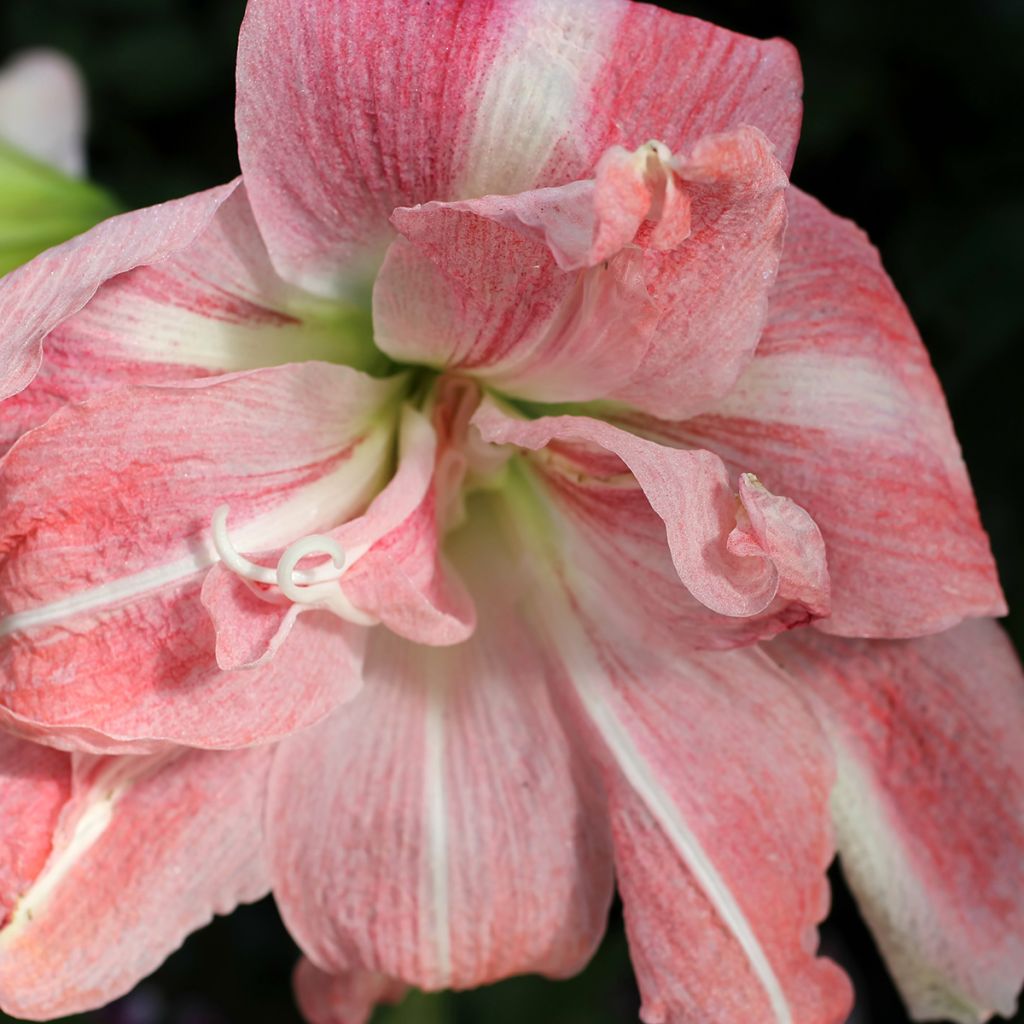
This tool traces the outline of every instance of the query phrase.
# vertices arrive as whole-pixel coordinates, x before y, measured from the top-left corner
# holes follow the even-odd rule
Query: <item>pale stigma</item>
[[[218,555],[225,566],[246,582],[262,585],[249,588],[263,600],[278,604],[283,597],[294,604],[328,610],[348,621],[361,625],[376,625],[380,620],[357,608],[350,602],[338,584],[354,560],[349,560],[344,549],[329,535],[313,534],[295,541],[284,550],[275,568],[259,565],[239,553],[230,539],[227,524],[229,509],[226,504],[216,508],[212,520],[212,540]],[[303,558],[319,554],[330,556],[328,561],[311,569],[299,569],[298,564]]]

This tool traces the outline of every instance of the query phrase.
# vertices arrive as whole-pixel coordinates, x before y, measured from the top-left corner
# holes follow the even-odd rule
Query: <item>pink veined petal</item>
[[[319,310],[320,303],[282,281],[272,269],[249,207],[244,185],[240,185],[223,203],[195,239],[181,251],[152,264],[140,266],[103,283],[84,308],[53,329],[44,340],[45,357],[32,384],[5,402],[0,430],[0,452],[65,404],[84,401],[122,385],[165,383],[278,364],[321,358],[367,370],[374,364],[373,348],[346,333],[347,323],[358,329],[357,315],[339,308],[328,321]]]
[[[542,401],[583,400],[605,396],[641,363],[659,312],[646,291],[641,253],[629,251],[602,265],[569,274],[560,269],[546,246],[501,223],[506,210],[526,218],[539,203],[561,204],[561,197],[536,194],[453,204],[432,203],[420,208],[395,210],[394,222],[405,237],[392,243],[374,288],[374,315],[378,344],[395,359],[470,373],[509,393]],[[568,194],[563,201],[573,203],[581,192],[573,185],[546,192]]]
[[[627,933],[643,1000],[641,1015],[646,1024],[678,1024],[710,1019],[719,1024],[841,1024],[852,1001],[849,983],[835,965],[816,957],[816,926],[829,907],[825,870],[833,854],[826,807],[833,774],[826,744],[815,723],[786,680],[757,649],[701,654],[664,644],[653,648],[636,642],[631,630],[589,618],[570,602],[571,593],[534,603],[538,626],[565,666],[560,688],[566,722],[601,768],[612,823],[617,883],[624,903]]]
[[[843,870],[913,1017],[978,1024],[997,1014],[1011,1018],[1024,977],[1024,778],[1019,741],[1024,732],[1024,674],[1009,641],[995,622],[971,621],[933,637],[904,641],[869,642],[820,637],[807,631],[772,643],[766,650],[796,679],[819,712],[833,742],[840,768],[833,808]]]
[[[911,319],[863,233],[800,192],[791,192],[786,250],[771,301],[768,324],[755,358],[730,394],[709,413],[681,425],[627,418],[624,422],[649,436],[717,451],[733,468],[754,470],[767,486],[793,496],[817,521],[826,540],[832,588],[832,615],[817,626],[827,632],[851,636],[900,637],[940,631],[968,616],[998,615],[1006,612],[994,565],[939,384]]]
[[[59,52],[41,49],[21,53],[0,71],[0,138],[26,153],[70,175],[82,175],[85,169],[85,145],[86,107],[83,83],[75,64]]]
[[[42,343],[47,334],[85,306],[104,282],[144,264],[156,263],[188,247],[199,236],[238,185],[239,181],[177,200],[111,218],[82,235],[44,253],[0,280],[0,401],[24,389],[37,373],[42,359]]]
[[[432,644],[460,643],[472,632],[476,612],[471,599],[441,553],[434,476],[438,445],[433,426],[420,414],[407,405],[403,409],[398,470],[362,514],[327,533],[347,554],[346,569],[337,586],[357,612],[416,642]],[[273,657],[295,624],[300,611],[316,610],[262,599],[245,582],[221,565],[213,566],[203,584],[202,599],[215,624],[217,661],[221,669],[256,668]],[[257,563],[275,566],[283,550],[256,556]]]
[[[9,920],[21,895],[40,873],[51,851],[53,833],[60,814],[71,792],[70,758],[67,754],[0,732],[0,930]]]
[[[378,630],[371,637],[361,694],[323,723],[282,743],[273,767],[269,814],[275,893],[287,926],[308,956],[325,971],[370,971],[425,989],[470,987],[513,974],[535,971],[558,977],[577,972],[591,955],[603,931],[612,888],[606,831],[593,814],[595,798],[557,721],[547,695],[546,663],[521,618],[521,560],[503,551],[485,522],[476,526],[472,519],[466,533],[457,535],[453,560],[480,601],[482,619],[473,637],[459,646],[425,649]]]
[[[10,1015],[42,1021],[98,1007],[121,995],[158,966],[191,931],[206,924],[215,913],[229,913],[238,903],[255,900],[267,892],[269,885],[262,844],[262,816],[269,748],[228,753],[186,752],[115,758],[53,753],[73,763],[73,788],[52,831],[52,851],[39,872],[23,887],[13,912],[0,929],[0,1007]],[[38,783],[41,799],[50,781],[41,778]]]
[[[615,167],[616,150],[604,154],[595,179],[513,195],[396,209],[391,219],[402,237],[391,245],[373,291],[377,343],[395,359],[466,371],[510,395],[535,401],[556,402],[613,398],[674,419],[693,414],[727,391],[752,355],[762,329],[769,291],[782,247],[787,180],[764,135],[750,127],[702,139],[688,157],[665,162],[658,144],[625,156],[627,168]],[[647,185],[646,154],[659,160],[660,198]],[[672,195],[678,205],[685,197],[685,232],[670,223]],[[635,209],[623,177],[630,177],[642,195]],[[657,224],[643,223],[649,214],[662,218]]]
[[[596,474],[611,477],[629,471],[639,485],[654,512],[662,519],[676,572],[685,587],[702,604],[721,615],[750,617],[765,611],[781,593],[796,598],[804,607],[802,621],[827,613],[827,575],[821,538],[810,516],[787,499],[764,497],[768,493],[747,483],[736,499],[723,462],[711,452],[664,447],[600,421],[578,416],[546,417],[530,421],[507,415],[492,401],[487,401],[472,420],[486,441],[539,450],[553,443],[576,445],[579,457],[585,459],[585,447],[601,449],[617,457],[609,468],[606,458]],[[608,505],[609,521],[614,524],[615,500]]]
[[[216,664],[214,627],[199,599],[204,574],[219,556],[210,537],[213,512],[227,503],[231,540],[238,551],[273,549],[360,513],[383,482],[392,429],[377,422],[383,406],[396,398],[402,379],[377,380],[346,368],[310,362],[176,386],[129,388],[60,412],[22,438],[0,462],[0,486],[5,512],[0,533],[0,700],[8,726],[54,743],[100,750],[144,749],[165,741],[212,747],[231,747],[269,739],[316,720],[357,685],[361,641],[348,624],[329,616],[310,616],[297,622],[287,658],[241,676],[221,672]]]
[[[328,974],[319,969],[303,955],[296,965],[293,975],[293,985],[300,1010],[308,1024],[366,1024],[378,1003],[394,1003],[400,1001],[406,990],[406,986],[382,975],[360,971],[350,971],[338,974]]]
[[[752,40],[694,19],[623,0],[594,0],[583,18],[573,0],[487,0],[472,4],[353,0],[343,4],[318,0],[299,9],[280,0],[258,0],[249,4],[239,47],[237,121],[241,162],[256,214],[276,265],[284,276],[315,291],[337,293],[367,275],[390,236],[387,219],[392,209],[433,200],[453,200],[564,183],[590,173],[606,148],[619,142],[632,149],[654,136],[679,151],[706,134],[749,124],[762,129],[778,148],[785,167],[791,160],[800,120],[800,74],[794,50],[785,43]]]

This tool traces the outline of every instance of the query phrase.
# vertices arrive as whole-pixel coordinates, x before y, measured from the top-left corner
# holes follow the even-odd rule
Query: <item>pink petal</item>
[[[205,229],[217,211],[238,185],[238,181],[181,199],[109,219],[80,236],[50,250],[0,280],[0,400],[25,389],[38,371],[42,357],[42,341],[49,332],[84,307],[103,283],[140,265],[156,263],[188,247]]]
[[[870,642],[818,637],[806,630],[766,649],[798,681],[819,711],[836,749],[840,775],[832,806],[844,872],[914,1019],[940,1019],[976,1024],[998,1013],[1011,1018],[1024,977],[1024,777],[1019,743],[1024,731],[1024,674],[1005,634],[992,621],[973,621],[933,637],[910,641]]]
[[[505,553],[484,519],[479,529],[472,522],[458,537],[452,559],[480,601],[482,619],[472,638],[456,647],[422,648],[377,630],[371,638],[362,693],[327,721],[282,743],[271,782],[272,862],[278,903],[289,929],[310,958],[326,971],[374,971],[423,988],[468,987],[529,970],[557,976],[574,973],[588,960],[604,928],[611,883],[604,827],[591,817],[594,796],[573,757],[547,697],[545,662],[521,616],[521,562]]]
[[[287,660],[238,677],[217,668],[213,625],[199,599],[204,574],[218,557],[211,541],[211,519],[218,506],[228,504],[235,546],[242,551],[270,550],[361,512],[380,484],[391,442],[391,428],[377,425],[380,409],[397,396],[402,379],[376,380],[344,367],[308,363],[181,385],[124,389],[60,412],[21,439],[0,463],[5,513],[0,531],[0,658],[5,722],[26,733],[96,750],[144,748],[165,740],[201,746],[234,746],[271,738],[318,719],[358,683],[359,642],[348,625],[326,615],[302,617],[290,639]]]
[[[0,934],[16,907],[19,898],[42,870],[51,851],[54,828],[71,791],[70,755],[0,732]]]
[[[85,168],[85,145],[86,107],[83,83],[77,68],[69,59],[58,52],[40,49],[21,53],[0,71],[0,139],[45,163],[49,164],[70,175],[83,175]]]
[[[765,611],[780,594],[803,605],[802,621],[827,613],[827,576],[824,565],[824,549],[816,527],[804,511],[786,499],[774,498],[748,484],[742,487],[737,502],[723,462],[710,452],[664,447],[599,421],[579,416],[546,417],[529,421],[508,416],[493,402],[486,402],[473,418],[485,440],[537,450],[556,442],[559,449],[567,443],[576,461],[586,467],[586,446],[614,454],[611,467],[598,464],[590,476],[614,477],[630,471],[664,526],[675,569],[684,586],[702,604],[721,615],[751,617]],[[629,524],[612,494],[606,512],[608,530],[628,531]]]
[[[638,366],[649,345],[659,314],[645,286],[641,253],[628,251],[605,265],[570,273],[562,271],[545,245],[506,225],[509,217],[540,219],[538,208],[550,204],[557,219],[562,205],[576,203],[582,192],[574,185],[524,195],[395,210],[394,222],[405,237],[392,244],[374,289],[374,318],[378,345],[396,360],[470,372],[506,392],[541,401],[584,400],[606,396]],[[548,228],[565,233],[573,228],[549,223]]]
[[[321,357],[362,369],[375,368],[368,314],[365,325],[344,320],[344,310],[333,309],[330,322],[319,316],[319,303],[283,281],[272,271],[242,185],[223,202],[195,239],[180,252],[122,274],[102,284],[83,309],[54,328],[45,338],[45,357],[33,384],[4,403],[0,451],[67,403],[84,401],[122,385],[164,383]]]
[[[611,812],[618,886],[624,903],[628,939],[643,998],[642,1019],[649,1024],[713,1020],[718,1024],[841,1024],[852,1001],[849,984],[835,965],[816,957],[816,925],[829,907],[825,870],[833,854],[826,807],[833,773],[826,745],[813,720],[781,675],[757,649],[699,654],[668,646],[650,647],[636,642],[631,627],[586,621],[564,600],[537,608],[550,644],[559,650],[565,664],[570,720],[600,765]]]
[[[691,415],[728,391],[752,355],[763,326],[768,296],[782,247],[787,181],[765,137],[754,128],[701,139],[690,157],[665,165],[660,144],[641,148],[620,166],[614,148],[601,159],[595,180],[518,194],[395,210],[391,220],[403,237],[391,245],[373,292],[377,344],[397,360],[467,371],[507,394],[544,403],[612,398],[673,418]],[[646,157],[659,161],[661,220],[651,229],[644,219],[655,214]],[[669,222],[685,204],[685,230]],[[635,205],[630,183],[641,193]]]
[[[332,975],[321,971],[304,956],[297,963],[293,977],[293,983],[299,1007],[308,1024],[366,1024],[377,1004],[398,1002],[405,993],[405,986],[379,974],[355,971]]]
[[[127,758],[74,757],[73,788],[52,833],[53,849],[41,871],[22,890],[13,913],[0,931],[0,1005],[6,1013],[38,1021],[98,1007],[121,995],[151,971],[195,929],[207,923],[214,913],[227,913],[239,903],[260,898],[269,888],[262,848],[262,813],[269,749],[229,753],[190,752]],[[51,782],[40,778],[41,797]]]
[[[731,394],[709,414],[685,424],[628,422],[653,436],[717,451],[735,468],[754,470],[767,486],[790,495],[812,514],[826,540],[833,599],[832,615],[819,628],[841,635],[895,637],[940,631],[968,616],[1002,614],[1005,610],[992,559],[939,384],[908,313],[862,232],[802,194],[793,192],[786,251],[773,296],[768,325],[756,357]]]
[[[367,280],[389,236],[387,218],[393,208],[560,184],[590,174],[604,150],[617,142],[633,149],[652,136],[680,151],[708,133],[749,124],[762,129],[778,147],[785,167],[792,158],[800,119],[800,77],[794,52],[786,43],[753,41],[693,19],[621,0],[600,0],[588,6],[585,19],[571,0],[514,0],[504,3],[407,5],[404,0],[312,2],[299,9],[281,0],[261,0],[249,4],[239,49],[237,118],[241,162],[261,229],[281,274],[316,291],[338,293],[354,281]]]

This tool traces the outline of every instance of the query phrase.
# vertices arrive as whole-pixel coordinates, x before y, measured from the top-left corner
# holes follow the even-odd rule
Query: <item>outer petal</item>
[[[487,611],[472,639],[456,647],[423,649],[379,631],[372,636],[362,694],[327,721],[281,744],[272,774],[270,814],[276,896],[288,927],[314,963],[330,972],[371,971],[425,988],[468,987],[516,973],[535,971],[557,976],[575,973],[590,956],[602,933],[612,888],[604,824],[591,817],[593,797],[554,715],[546,693],[546,666],[516,610],[522,595],[520,565],[503,552],[492,533],[470,526],[452,557]]]
[[[303,618],[291,643],[292,662],[241,676],[220,673],[215,662],[213,628],[198,598],[203,574],[218,558],[210,537],[211,515],[220,504],[230,505],[233,542],[240,551],[267,550],[359,513],[380,485],[392,429],[376,421],[384,404],[395,398],[401,379],[375,380],[346,368],[310,363],[178,386],[126,389],[61,412],[23,437],[0,463],[5,514],[0,535],[0,658],[5,721],[45,729],[52,741],[103,750],[164,739],[200,746],[233,746],[269,738],[315,720],[353,687],[359,653],[345,623],[320,615]]]
[[[834,964],[815,958],[817,924],[828,908],[825,868],[833,855],[826,808],[832,773],[827,747],[813,720],[780,674],[757,649],[701,654],[637,643],[632,630],[589,621],[563,597],[536,602],[538,627],[564,663],[563,693],[570,722],[601,766],[612,819],[618,885],[625,907],[627,932],[643,998],[642,1019],[649,1024],[713,1020],[718,1024],[840,1024],[850,1007],[850,986]]]
[[[1024,732],[1024,674],[1009,642],[996,623],[978,620],[926,639],[897,642],[870,642],[817,638],[807,631],[773,643],[768,649],[816,703],[838,755],[839,781],[832,801],[844,872],[915,1019],[940,1019],[976,1024],[998,1014],[1011,1017],[1024,976],[1024,778],[1019,741]]]
[[[103,283],[138,266],[155,263],[189,246],[208,225],[218,209],[237,187],[238,182],[104,221],[88,232],[45,253],[0,280],[0,400],[25,388],[37,373],[42,358],[41,343],[47,334],[88,302]]]
[[[399,1002],[405,991],[405,986],[382,975],[358,971],[332,975],[319,970],[311,961],[303,956],[297,964],[293,976],[293,983],[298,1004],[308,1024],[366,1024],[378,1002]]]
[[[828,588],[822,543],[813,521],[789,500],[760,501],[765,490],[748,481],[736,499],[722,460],[708,452],[664,447],[602,422],[579,416],[547,417],[529,421],[506,415],[494,402],[486,402],[472,420],[487,441],[538,450],[554,442],[554,454],[567,447],[580,475],[618,479],[620,491],[623,473],[630,472],[652,508],[664,524],[669,549],[680,580],[698,601],[720,615],[749,617],[765,612],[781,594],[803,605],[802,620],[826,613]],[[607,517],[625,529],[629,525],[614,494],[609,494]],[[595,447],[614,456],[594,459]],[[591,467],[587,474],[588,448]]]
[[[20,54],[0,71],[0,138],[26,153],[70,175],[82,175],[85,168],[84,140],[86,121],[86,109],[83,82],[75,64],[56,51],[35,50]]]
[[[262,848],[262,816],[268,749],[229,753],[192,752],[136,758],[96,758],[78,755],[74,763],[73,790],[52,833],[52,850],[40,873],[21,891],[14,912],[0,931],[0,1004],[5,1012],[30,1020],[44,1020],[97,1007],[122,994],[155,968],[193,930],[207,923],[211,916],[262,896],[269,886]],[[40,779],[41,794],[50,783]]]
[[[1002,614],[1005,610],[992,559],[939,385],[908,313],[862,232],[800,193],[793,193],[786,251],[772,299],[768,325],[756,357],[733,391],[712,413],[684,424],[643,424],[651,435],[718,451],[732,466],[755,471],[769,487],[793,496],[817,521],[827,544],[833,599],[832,615],[818,627],[841,635],[895,637],[940,631],[967,616]]]
[[[362,369],[376,369],[382,357],[373,354],[369,316],[339,307],[326,314],[320,302],[284,283],[273,271],[250,210],[244,186],[237,187],[188,247],[151,265],[141,266],[104,283],[83,309],[53,329],[45,339],[45,358],[32,385],[5,402],[0,437],[0,450],[68,402],[80,402],[124,384],[162,383],[311,359],[325,359]]]
[[[286,277],[319,291],[337,292],[346,280],[361,276],[388,238],[387,217],[395,207],[559,184],[587,175],[607,147],[620,142],[632,149],[653,136],[679,151],[707,133],[752,124],[776,142],[785,166],[791,160],[800,117],[799,72],[794,53],[785,43],[753,41],[693,19],[623,0],[597,0],[582,10],[574,0],[494,0],[464,5],[358,0],[341,5],[323,0],[296,7],[282,0],[260,0],[249,5],[240,43],[237,118],[241,160],[257,216],[276,265]]]
[[[71,791],[70,757],[66,754],[0,732],[0,930],[8,922],[19,898],[41,871],[50,853],[55,825]]]

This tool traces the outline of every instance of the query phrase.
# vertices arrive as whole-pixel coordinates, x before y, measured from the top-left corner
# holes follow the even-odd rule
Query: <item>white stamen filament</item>
[[[379,621],[351,604],[337,584],[355,559],[349,560],[343,548],[330,536],[319,534],[302,538],[287,546],[274,569],[253,562],[239,553],[230,539],[227,524],[229,509],[226,504],[216,508],[212,520],[212,540],[218,555],[225,566],[245,581],[269,585],[276,585],[283,596],[296,604],[325,607],[345,619],[361,625],[374,625]],[[328,554],[330,561],[309,570],[301,570],[296,567],[302,559],[315,554]],[[267,597],[265,593],[254,589],[258,596]]]

